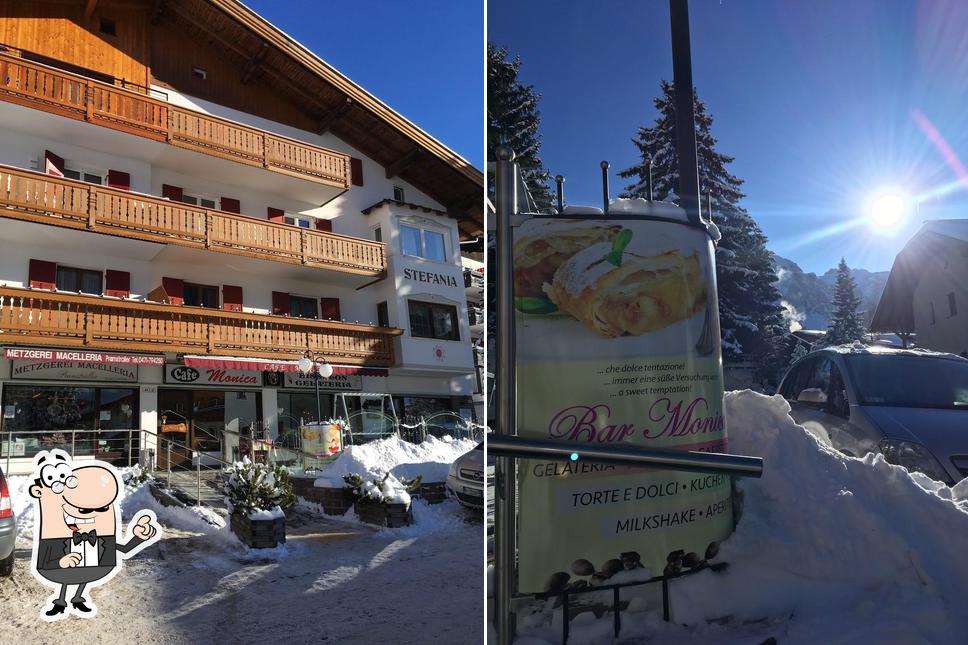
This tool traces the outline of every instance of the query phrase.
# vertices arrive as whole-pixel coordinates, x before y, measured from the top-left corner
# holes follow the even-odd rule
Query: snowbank
[[[647,608],[648,603],[636,604],[623,617],[622,638],[688,641],[747,642],[772,636],[785,643],[850,642],[958,642],[968,628],[968,614],[962,611],[962,599],[968,591],[968,559],[963,557],[963,540],[968,531],[968,483],[951,488],[887,463],[879,456],[847,458],[823,445],[788,416],[789,406],[780,396],[769,397],[746,391],[728,393],[725,400],[730,452],[764,457],[763,478],[737,480],[744,507],[736,533],[722,544],[718,559],[731,565],[725,573],[703,571],[670,584],[674,624],[663,624],[655,611],[636,614],[635,607]],[[573,624],[574,643],[598,642],[609,634],[611,616]],[[560,636],[561,618],[546,608],[542,621],[529,620],[531,636],[556,642]]]
[[[429,435],[421,444],[413,444],[395,436],[346,448],[334,462],[326,466],[322,474],[315,482],[315,487],[340,487],[344,485],[343,476],[356,473],[368,480],[389,472],[398,479],[412,479],[419,475],[423,477],[423,482],[442,482],[446,480],[449,467],[456,458],[474,448],[478,444],[470,439],[437,438]]]

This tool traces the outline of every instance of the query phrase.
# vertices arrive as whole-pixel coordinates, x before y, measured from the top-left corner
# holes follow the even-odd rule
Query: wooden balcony
[[[0,343],[24,342],[34,344],[114,350],[197,353],[213,355],[296,359],[309,349],[334,362],[368,366],[388,367],[393,365],[393,337],[403,332],[398,329],[337,322],[296,319],[279,316],[263,315],[58,293],[27,289],[0,287]]]
[[[139,92],[88,78],[20,58],[9,53],[0,53],[0,100],[91,123],[217,157],[343,189],[350,188],[349,156],[200,112],[176,106]]]
[[[17,219],[132,238],[140,240],[205,249],[268,260],[328,269],[361,275],[378,276],[385,272],[386,260],[382,243],[276,223],[247,216],[207,209],[188,204],[0,165],[0,217]]]

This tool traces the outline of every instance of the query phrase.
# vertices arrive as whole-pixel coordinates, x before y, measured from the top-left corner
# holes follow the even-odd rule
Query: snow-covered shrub
[[[366,480],[360,475],[356,473],[350,474],[343,477],[345,484],[344,488],[349,492],[355,501],[371,502],[385,504],[391,504],[396,503],[409,504],[411,500],[409,493],[415,491],[421,484],[423,478],[419,476],[413,479],[398,479],[388,472],[383,477]]]
[[[143,483],[148,480],[151,476],[149,472],[138,464],[137,464],[122,472],[122,477],[124,485],[129,486],[136,486]]]
[[[277,507],[283,510],[290,508],[296,501],[289,471],[277,464],[267,464],[252,463],[247,457],[225,468],[223,472],[225,500],[229,512],[250,515],[257,514],[261,511],[272,511]]]

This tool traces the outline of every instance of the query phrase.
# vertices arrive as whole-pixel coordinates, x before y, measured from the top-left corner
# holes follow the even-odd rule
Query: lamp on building
[[[297,364],[298,368],[303,375],[307,375],[312,374],[314,382],[316,399],[317,415],[317,424],[322,422],[321,408],[319,390],[319,382],[320,378],[330,378],[334,371],[332,366],[326,361],[312,352],[312,350],[306,350],[303,357],[300,358]]]

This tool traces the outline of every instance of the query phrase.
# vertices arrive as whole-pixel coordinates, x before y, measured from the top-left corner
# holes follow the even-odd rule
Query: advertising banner
[[[302,452],[305,453],[304,460],[304,470],[318,469],[333,461],[342,450],[342,438],[339,424],[334,423],[313,423],[299,426],[302,440]]]
[[[515,231],[514,264],[518,435],[526,437],[607,445],[726,452],[719,328],[712,241],[705,231],[677,222],[615,217],[606,219],[531,218]],[[520,461],[519,592],[559,591],[567,585],[600,584],[622,569],[647,568],[653,576],[662,574],[670,564],[703,559],[709,543],[723,540],[733,529],[730,477],[586,463],[580,459],[568,462]]]

